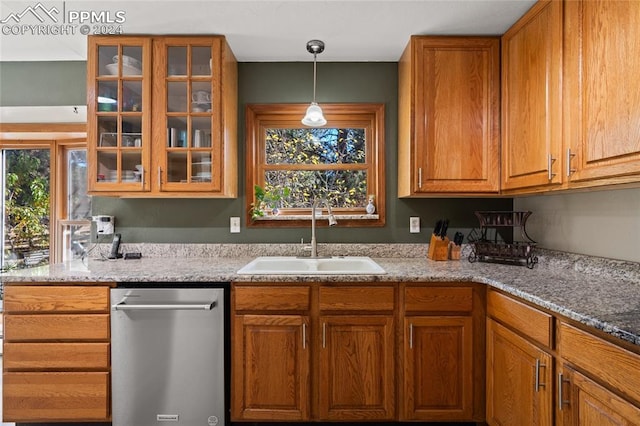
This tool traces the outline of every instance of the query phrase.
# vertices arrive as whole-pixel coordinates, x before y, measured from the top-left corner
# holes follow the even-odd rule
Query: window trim
[[[62,242],[60,221],[66,219],[66,175],[67,171],[64,156],[66,149],[86,148],[86,123],[1,123],[0,128],[0,149],[13,149],[50,148],[50,195],[49,264],[62,262],[61,246]]]
[[[363,209],[362,213],[349,210],[334,209],[339,221],[337,226],[356,227],[380,227],[385,225],[385,157],[384,153],[385,127],[384,104],[380,103],[323,103],[321,106],[328,123],[325,127],[333,127],[336,122],[348,123],[349,127],[364,127],[372,133],[367,136],[366,146],[367,148],[368,194],[375,194],[376,216],[367,216]],[[264,165],[264,143],[262,135],[266,127],[284,127],[293,122],[304,128],[300,122],[309,104],[247,104],[245,111],[245,144],[246,148],[245,167],[245,204],[246,222],[248,227],[308,227],[311,219],[311,210],[282,211],[284,215],[291,214],[297,219],[278,217],[271,219],[252,220],[250,212],[254,197],[254,185],[264,185],[263,169]],[[318,226],[326,226],[325,221],[319,221]]]

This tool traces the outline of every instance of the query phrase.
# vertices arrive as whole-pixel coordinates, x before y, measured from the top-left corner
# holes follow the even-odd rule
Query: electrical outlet
[[[114,216],[100,215],[92,216],[92,220],[96,223],[96,235],[112,235],[114,232]]]
[[[240,217],[230,217],[230,233],[240,233]]]
[[[410,233],[420,233],[420,217],[410,217]]]

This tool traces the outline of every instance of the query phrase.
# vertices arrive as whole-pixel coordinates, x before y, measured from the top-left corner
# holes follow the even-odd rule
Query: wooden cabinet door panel
[[[405,342],[404,387],[406,394],[404,405],[404,418],[408,420],[470,420],[473,414],[473,330],[471,317],[406,317],[405,322]]]
[[[87,158],[88,192],[93,194],[116,193],[142,194],[150,189],[150,146],[152,139],[151,131],[152,65],[151,38],[147,36],[132,36],[94,35],[87,38],[88,49],[87,60]],[[128,56],[140,62],[140,71],[133,67],[131,72],[119,71],[117,65],[115,73],[107,68],[114,61],[113,56]],[[133,172],[137,164],[143,167],[143,179],[136,179],[126,176],[126,171]],[[103,98],[109,98],[116,103],[105,104]],[[134,139],[139,139],[139,143],[135,143]]]
[[[393,420],[395,416],[395,371],[394,364],[395,346],[393,317],[381,316],[320,316],[322,327],[322,346],[320,353],[319,413],[322,420]]]
[[[559,346],[562,354],[562,358],[600,378],[613,388],[636,400],[640,401],[640,355],[636,354],[561,321],[559,329]],[[584,348],[590,348],[586,352]]]
[[[233,338],[234,346],[232,372],[232,417],[237,420],[278,420],[282,421],[305,420],[309,418],[310,390],[310,358],[306,332],[309,317],[294,315],[238,315],[234,317]]]
[[[234,297],[233,302],[236,312],[241,311],[304,311],[309,310],[310,300],[310,288],[307,286],[295,286],[290,284],[275,286],[268,286],[262,285],[254,286],[238,285],[236,284],[234,288]]]
[[[109,314],[75,314],[17,315],[6,315],[4,319],[5,323],[5,340],[9,342],[13,341],[58,340],[106,340],[110,338]]]
[[[551,0],[539,2],[511,28],[502,36],[502,189],[506,190],[562,183],[562,91],[561,87],[562,67],[562,1]]]
[[[640,82],[636,71],[640,68],[640,2],[633,0],[610,1],[606,0],[590,0],[586,1],[570,1],[565,3],[565,42],[567,51],[565,77],[565,119],[567,143],[575,157],[571,161],[572,172],[570,178],[571,182],[611,177],[640,174],[640,95]]]
[[[511,426],[530,425],[552,425],[552,400],[553,396],[552,371],[552,357],[524,339],[489,318],[487,322],[487,423],[491,425]]]
[[[513,329],[517,330],[531,339],[547,347],[551,347],[552,341],[553,317],[550,315],[535,308],[496,291],[489,290],[487,297],[487,314],[498,321],[508,325]]]
[[[90,287],[86,286],[6,286],[4,290],[4,313],[24,312],[31,313],[64,312],[109,312],[109,288],[105,286]]]
[[[96,369],[109,370],[109,343],[5,343],[3,348],[4,370],[35,370],[56,369],[79,370]]]
[[[109,374],[105,372],[10,372],[3,375],[3,420],[10,422],[14,421],[27,422],[39,421],[108,420],[110,411],[109,386]]]
[[[353,286],[340,287],[322,286],[319,290],[319,307],[321,311],[374,311],[378,312],[385,311],[392,311],[394,308],[394,296],[395,292],[393,287],[384,286],[363,286],[351,287]]]
[[[499,39],[495,37],[463,37],[413,36],[399,61],[398,112],[398,196],[403,197],[421,197],[439,193],[455,194],[494,193],[499,191],[500,177],[499,116],[500,68]]]
[[[585,376],[570,368],[565,366],[563,374],[566,381],[563,385],[563,394],[569,393],[562,400],[566,401],[559,412],[563,426],[580,426],[584,425],[603,426],[632,426],[640,424],[640,409],[604,388]]]
[[[417,192],[497,192],[499,187],[498,137],[499,47],[499,39],[478,39],[470,38],[432,40],[428,39],[419,39],[418,47],[416,100],[415,111],[420,120],[416,120],[417,166],[420,171]]]
[[[405,304],[405,310],[408,312],[432,311],[430,312],[471,312],[473,309],[473,289],[470,287],[430,287],[422,285],[418,286],[406,286],[404,296]]]

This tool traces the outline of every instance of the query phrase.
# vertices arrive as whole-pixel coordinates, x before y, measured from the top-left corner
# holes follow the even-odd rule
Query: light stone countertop
[[[183,284],[209,282],[377,282],[478,282],[497,288],[555,312],[640,346],[640,264],[542,250],[538,251],[539,263],[533,270],[520,266],[486,263],[469,263],[465,256],[461,261],[432,261],[426,258],[427,245],[405,244],[385,244],[363,249],[363,245],[332,245],[323,247],[323,254],[340,255],[369,255],[386,270],[386,275],[317,275],[309,276],[281,275],[239,275],[235,272],[255,257],[262,255],[295,255],[297,248],[277,246],[243,248],[241,244],[236,247],[203,245],[189,248],[164,246],[160,249],[144,247],[151,257],[146,256],[139,260],[105,260],[91,259],[85,264],[79,261],[0,274],[0,280],[5,285],[37,281],[89,283],[102,282],[154,282]],[[166,253],[172,253],[174,257],[166,257]]]

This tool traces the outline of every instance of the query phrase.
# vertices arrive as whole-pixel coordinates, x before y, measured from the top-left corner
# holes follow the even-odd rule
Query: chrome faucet
[[[305,250],[311,250],[310,258],[318,258],[317,248],[316,231],[316,209],[322,202],[326,205],[328,212],[328,218],[329,226],[334,226],[338,223],[334,215],[333,215],[331,207],[329,203],[326,199],[314,199],[311,210],[312,217],[311,222],[311,245],[305,248]]]

